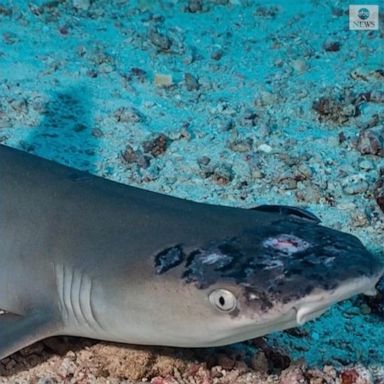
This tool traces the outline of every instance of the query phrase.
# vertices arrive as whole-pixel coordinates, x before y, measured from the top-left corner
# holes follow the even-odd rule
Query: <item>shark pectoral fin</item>
[[[317,224],[321,223],[321,219],[312,213],[302,208],[290,206],[278,205],[263,205],[256,207],[250,209],[255,210],[258,211],[276,213],[284,215],[288,215],[300,218],[301,219],[307,220]]]
[[[0,360],[23,348],[28,346],[40,340],[53,335],[55,327],[52,326],[52,318],[49,318],[47,313],[35,313],[22,316],[9,313],[1,314],[0,317]]]

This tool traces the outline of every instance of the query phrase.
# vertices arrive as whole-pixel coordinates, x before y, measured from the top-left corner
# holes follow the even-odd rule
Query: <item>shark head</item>
[[[159,316],[159,322],[168,325],[163,328],[161,344],[189,347],[217,346],[241,341],[301,325],[321,315],[332,305],[360,293],[374,295],[376,284],[383,272],[383,266],[374,256],[370,254],[356,237],[312,223],[292,218],[283,218],[258,228],[247,230],[232,238],[217,240],[198,248],[186,251],[180,244],[158,253],[156,261],[156,273],[159,278],[161,294],[154,305]],[[164,292],[161,287],[161,280],[173,285]],[[166,315],[160,308],[172,308]]]
[[[383,266],[377,258],[370,253],[356,237],[295,217],[276,215],[270,221],[266,220],[262,225],[242,227],[232,236],[216,238],[205,243],[195,240],[188,244],[176,244],[159,251],[149,259],[137,258],[140,268],[134,271],[134,266],[118,266],[124,273],[115,272],[103,280],[104,284],[94,284],[95,291],[92,295],[92,303],[100,328],[95,334],[82,331],[82,335],[129,343],[186,347],[206,347],[230,344],[301,325],[321,315],[332,305],[360,293],[374,294],[376,284],[383,272]],[[127,269],[131,274],[126,278]],[[76,334],[73,329],[70,334]]]

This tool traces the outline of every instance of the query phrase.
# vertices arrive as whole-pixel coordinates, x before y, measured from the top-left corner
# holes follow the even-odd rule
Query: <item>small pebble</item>
[[[270,153],[272,151],[272,147],[267,144],[263,144],[259,145],[257,149],[260,151],[264,152],[265,153]]]
[[[261,179],[265,177],[264,173],[259,169],[257,168],[252,168],[251,171],[251,177],[256,180],[259,179]]]
[[[100,138],[100,137],[104,136],[104,135],[103,131],[99,128],[94,128],[92,131],[92,136],[97,137],[95,138]]]
[[[368,154],[377,155],[384,158],[384,127],[377,127],[373,128],[367,129],[360,131],[357,143],[357,148],[361,154]]]
[[[250,138],[247,138],[243,140],[236,139],[238,140],[231,141],[229,144],[229,148],[233,151],[238,152],[247,152],[252,150],[253,142],[254,141]]]
[[[367,191],[369,186],[367,182],[359,175],[350,175],[352,176],[348,176],[342,180],[341,184],[344,192],[349,195],[361,194]]]
[[[340,210],[345,210],[350,211],[356,209],[356,205],[352,202],[343,202],[345,203],[341,203],[337,204],[336,208]]]
[[[263,373],[267,373],[269,368],[268,360],[263,352],[260,351],[260,352],[254,354],[251,359],[251,366],[255,371]]]
[[[301,59],[291,60],[291,65],[294,70],[300,74],[301,74],[307,71],[308,69],[308,64],[303,60]]]
[[[213,51],[211,55],[211,58],[217,61],[221,59],[223,55],[223,50],[219,49],[214,51]]]
[[[199,83],[197,78],[191,74],[189,73],[185,73],[184,78],[184,82],[187,90],[189,91],[198,90],[199,88]]]
[[[234,367],[235,363],[235,360],[227,355],[228,354],[220,353],[219,353],[217,357],[217,362],[219,366],[226,370],[230,370]]]
[[[211,160],[208,156],[204,156],[200,158],[197,161],[198,164],[201,165],[205,166],[209,164]]]
[[[384,171],[383,169],[383,173],[378,180],[375,186],[374,195],[376,201],[379,207],[384,214]]]
[[[259,6],[256,11],[256,15],[261,17],[272,18],[276,17],[280,10],[278,6]]]
[[[151,43],[155,46],[161,51],[167,51],[171,49],[172,43],[169,37],[164,34],[161,33],[154,29],[151,29],[149,32],[148,37]]]
[[[216,183],[220,185],[225,185],[232,181],[234,176],[231,167],[226,165],[221,165],[216,167],[213,171],[213,173],[212,177],[215,183]]]
[[[153,156],[156,157],[165,153],[171,141],[169,137],[164,134],[160,134],[151,139],[146,140],[143,144],[143,149],[144,153],[149,153]]]
[[[193,13],[202,12],[203,10],[203,1],[201,0],[189,0],[185,10],[188,12]]]
[[[118,122],[123,123],[137,123],[143,120],[144,120],[144,118],[142,114],[135,108],[131,107],[119,107],[113,114],[113,115]]]
[[[305,383],[306,381],[305,376],[304,378],[303,368],[301,365],[297,364],[293,364],[289,366],[289,367],[282,371],[281,376],[279,383],[282,384],[291,384],[295,383],[296,384]]]
[[[257,124],[258,114],[253,110],[249,110],[244,113],[244,115],[242,119],[242,125],[246,126],[255,127]]]
[[[266,106],[276,104],[278,100],[278,95],[268,91],[260,91],[257,97],[254,102],[255,105],[258,106]]]
[[[319,191],[316,187],[309,186],[301,190],[296,192],[295,194],[297,199],[300,201],[311,203],[317,203],[321,200],[321,195]]]
[[[333,40],[327,40],[324,44],[323,46],[325,51],[330,52],[335,52],[339,51],[341,47],[341,43],[337,41]]]
[[[172,76],[170,75],[157,73],[156,75],[155,73],[154,82],[155,86],[161,88],[166,88],[170,87],[174,85]]]
[[[73,7],[80,10],[88,10],[91,4],[91,1],[89,0],[72,0]]]
[[[351,71],[350,76],[351,78],[355,80],[366,81],[373,81],[384,80],[384,69],[380,68],[380,64],[366,64],[363,66],[361,66]]]
[[[357,210],[352,213],[351,222],[353,227],[364,227],[370,223],[366,214],[363,210]]]
[[[134,150],[132,146],[128,145],[127,145],[125,149],[122,153],[122,157],[125,162],[130,165],[131,164],[136,164],[141,168],[145,169],[149,167],[150,163],[150,161],[149,157],[144,155],[139,151]]]
[[[372,165],[371,161],[367,160],[362,160],[359,164],[359,168],[365,171],[369,171],[373,169],[373,165]]]

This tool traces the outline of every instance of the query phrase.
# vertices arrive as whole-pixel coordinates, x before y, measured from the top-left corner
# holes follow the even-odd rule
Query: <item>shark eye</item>
[[[215,306],[218,310],[225,312],[230,312],[236,308],[237,302],[236,298],[233,294],[233,293],[227,290],[223,289],[218,289],[213,291],[212,291],[209,296],[210,303]]]

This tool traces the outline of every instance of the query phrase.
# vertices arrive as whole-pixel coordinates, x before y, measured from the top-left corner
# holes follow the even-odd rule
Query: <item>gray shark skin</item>
[[[359,293],[371,294],[384,269],[380,261],[368,252],[356,237],[321,226],[315,216],[295,208],[272,206],[251,210],[196,203],[127,186],[69,168],[5,146],[0,146],[0,307],[5,313],[0,316],[0,359],[43,338],[55,335],[69,335],[136,344],[199,347],[224,345],[296,326],[317,317],[333,304]]]

